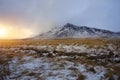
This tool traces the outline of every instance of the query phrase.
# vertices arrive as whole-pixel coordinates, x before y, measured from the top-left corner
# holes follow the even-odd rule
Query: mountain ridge
[[[120,32],[114,32],[107,30],[95,28],[91,28],[86,26],[77,26],[70,23],[65,24],[64,26],[60,27],[55,27],[49,31],[45,33],[43,33],[33,38],[34,39],[54,39],[69,38],[120,38]]]

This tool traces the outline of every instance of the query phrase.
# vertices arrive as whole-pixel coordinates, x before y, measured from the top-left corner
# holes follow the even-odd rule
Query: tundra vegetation
[[[47,40],[0,40],[0,80],[120,80],[120,39],[53,39],[49,40],[45,39]]]

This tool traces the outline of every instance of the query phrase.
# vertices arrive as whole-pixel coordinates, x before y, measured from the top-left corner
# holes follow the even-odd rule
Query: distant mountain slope
[[[34,39],[52,39],[56,38],[54,39],[59,38],[102,38],[100,37],[105,38],[112,38],[116,37],[120,38],[120,32],[114,32],[107,30],[99,29],[95,28],[91,28],[84,26],[78,26],[68,23],[67,24],[61,27],[56,27],[45,33],[39,35],[33,38]]]

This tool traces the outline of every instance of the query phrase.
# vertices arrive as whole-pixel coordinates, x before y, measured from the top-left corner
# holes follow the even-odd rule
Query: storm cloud
[[[24,27],[30,29],[36,34],[47,31],[51,28],[55,26],[59,26],[69,22],[77,25],[82,25],[86,26],[93,27],[110,30],[115,31],[120,31],[120,0],[0,0],[0,22],[7,22],[7,24],[12,24],[19,25],[15,27],[24,28]]]

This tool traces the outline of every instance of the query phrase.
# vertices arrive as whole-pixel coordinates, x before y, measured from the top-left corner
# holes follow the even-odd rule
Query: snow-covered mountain
[[[84,26],[78,26],[68,23],[67,24],[61,27],[55,27],[49,31],[45,33],[39,35],[33,38],[36,39],[49,39],[64,38],[102,38],[100,37],[104,38],[108,38],[119,37],[120,39],[120,32],[116,33],[118,32],[114,32],[107,30],[99,29],[95,28],[91,28]]]

